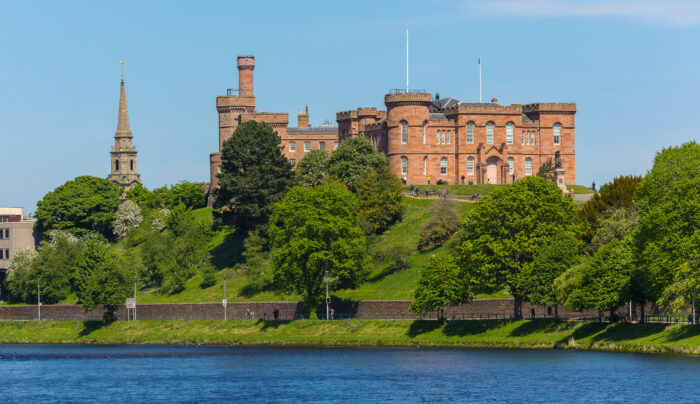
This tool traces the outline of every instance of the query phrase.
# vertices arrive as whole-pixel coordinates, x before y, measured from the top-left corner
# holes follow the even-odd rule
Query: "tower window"
[[[559,123],[555,123],[553,127],[553,141],[554,145],[560,145],[561,141],[561,126]]]
[[[407,122],[405,121],[401,121],[400,126],[401,124],[401,143],[406,144],[408,135],[407,132]]]
[[[423,144],[427,143],[426,142],[426,129],[427,123],[424,123],[422,129],[422,136]]]
[[[486,140],[487,144],[493,144],[494,142],[494,123],[489,121],[486,125]]]
[[[117,160],[115,160],[115,171],[119,171],[120,167],[119,161]]]
[[[290,158],[290,162],[292,166],[293,167],[294,167],[296,163],[296,161],[293,157],[291,160]]]
[[[132,160],[130,160],[130,170],[134,170],[134,161]]]
[[[508,122],[506,125],[506,143],[509,144],[513,144],[513,137],[514,125],[512,122]]]
[[[407,174],[408,170],[408,161],[407,157],[403,156],[401,159],[402,174],[405,175]]]
[[[442,131],[438,130],[436,131],[437,135],[437,144],[440,144],[440,135],[441,133],[440,132]]]
[[[442,157],[440,161],[440,167],[441,175],[447,175],[447,158],[443,157]]]
[[[467,162],[467,175],[474,175],[474,158],[472,157],[468,157]]]
[[[448,130],[446,134],[446,136],[447,144],[451,144],[451,134],[449,130]]]
[[[514,171],[514,159],[511,157],[510,156],[507,160],[509,165],[508,171],[510,175],[513,175]]]
[[[441,143],[443,144],[447,143],[445,141],[446,131],[441,131]]]
[[[423,160],[423,175],[426,175],[427,173],[427,162],[428,158],[426,157],[424,157]]]
[[[468,122],[467,125],[467,131],[466,140],[467,144],[473,144],[474,142],[474,122]]]
[[[521,145],[522,144],[524,145],[525,144],[525,140],[526,132],[524,131],[522,131]]]

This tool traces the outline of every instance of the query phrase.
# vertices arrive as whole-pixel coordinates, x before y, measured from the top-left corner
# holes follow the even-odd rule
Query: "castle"
[[[253,90],[253,73],[256,59],[252,56],[238,56],[239,89],[229,89],[226,96],[217,96],[216,103],[219,120],[219,152],[210,154],[210,171],[209,206],[213,203],[213,191],[217,186],[217,177],[221,164],[221,149],[223,142],[231,136],[239,124],[251,120],[268,123],[280,136],[284,154],[293,164],[301,160],[308,151],[318,149],[332,151],[344,140],[354,136],[367,137],[377,149],[386,153],[390,167],[395,174],[410,184],[438,183],[509,184],[518,178],[535,174],[542,164],[559,152],[565,177],[558,180],[571,184],[575,183],[575,103],[544,103],[501,105],[495,99],[488,103],[471,103],[418,91],[395,90],[385,95],[386,111],[364,107],[336,113],[337,127],[328,124],[315,127],[309,125],[308,108],[298,112],[297,127],[288,127],[289,118],[287,113],[256,112],[256,101]]]

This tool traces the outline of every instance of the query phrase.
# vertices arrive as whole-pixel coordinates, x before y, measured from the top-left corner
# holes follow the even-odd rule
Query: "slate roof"
[[[323,127],[319,127],[301,128],[293,127],[287,128],[287,134],[316,134],[321,133],[328,134],[333,133],[338,134],[338,128],[334,126],[330,127],[325,126]]]

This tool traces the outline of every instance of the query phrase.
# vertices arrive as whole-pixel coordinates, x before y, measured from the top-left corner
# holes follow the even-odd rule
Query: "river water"
[[[87,403],[98,402],[147,402],[151,403],[208,402],[269,403],[306,402],[368,403],[381,402],[434,402],[575,403],[610,402],[671,403],[700,402],[700,359],[681,356],[569,351],[472,350],[460,349],[307,348],[188,346],[136,346],[0,345],[0,403],[63,402]]]

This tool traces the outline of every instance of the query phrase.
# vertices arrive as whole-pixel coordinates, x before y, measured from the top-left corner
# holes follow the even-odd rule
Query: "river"
[[[211,402],[270,403],[305,402],[367,403],[382,402],[432,402],[577,403],[606,402],[675,403],[700,401],[700,359],[683,356],[547,350],[488,350],[393,348],[308,348],[213,346],[92,346],[60,345],[0,345],[0,403],[65,402],[85,403],[100,402],[147,402],[152,403]]]

